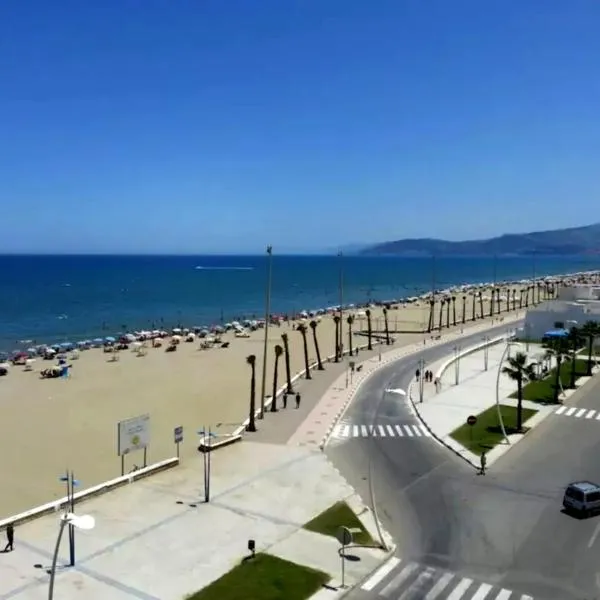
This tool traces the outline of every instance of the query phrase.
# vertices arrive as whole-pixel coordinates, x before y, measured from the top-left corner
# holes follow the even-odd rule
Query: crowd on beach
[[[74,342],[66,341],[55,344],[40,344],[30,341],[28,346],[9,353],[0,353],[0,375],[6,375],[11,367],[23,367],[25,371],[34,371],[33,363],[39,359],[56,363],[40,371],[42,377],[52,378],[68,376],[73,360],[77,360],[81,352],[97,348],[110,355],[110,360],[119,361],[119,351],[132,350],[139,356],[144,356],[150,348],[163,348],[167,352],[176,352],[179,344],[199,342],[201,350],[216,347],[227,348],[231,341],[222,339],[227,334],[236,338],[250,337],[250,333],[265,328],[265,319],[253,315],[249,317],[238,317],[230,322],[209,326],[184,327],[180,323],[176,327],[128,332]],[[324,316],[338,314],[343,311],[360,319],[365,317],[365,310],[371,307],[399,308],[413,304],[426,304],[465,294],[482,297],[482,293],[505,288],[540,286],[571,285],[577,283],[600,283],[600,272],[595,271],[541,278],[502,282],[493,282],[465,285],[431,291],[415,296],[391,300],[333,306],[311,310],[304,310],[296,314],[272,314],[269,320],[270,325],[281,327],[287,325],[294,328],[310,319],[320,320]],[[486,295],[484,300],[491,300]]]

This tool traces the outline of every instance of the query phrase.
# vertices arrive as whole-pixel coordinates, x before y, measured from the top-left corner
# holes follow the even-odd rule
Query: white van
[[[569,484],[565,491],[563,499],[563,506],[566,511],[574,511],[586,516],[596,512],[600,512],[600,485],[587,481],[581,481]]]

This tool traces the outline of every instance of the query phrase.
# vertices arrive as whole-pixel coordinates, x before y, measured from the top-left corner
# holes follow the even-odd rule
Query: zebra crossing
[[[374,437],[383,438],[389,437],[398,438],[431,437],[431,434],[427,428],[421,424],[409,424],[405,423],[399,424],[387,424],[369,425],[341,422],[334,427],[332,437],[337,439],[360,438]]]
[[[555,415],[560,415],[570,417],[579,418],[587,420],[596,420],[600,421],[600,410],[590,409],[578,407],[569,407],[563,405],[556,409],[554,412]]]
[[[403,561],[397,557],[393,557],[360,586],[362,590],[389,600],[533,600],[532,596],[516,592],[503,587],[480,581],[446,570],[408,561]]]

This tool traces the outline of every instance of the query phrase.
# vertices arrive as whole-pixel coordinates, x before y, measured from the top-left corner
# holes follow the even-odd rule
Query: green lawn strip
[[[258,553],[254,558],[248,558],[220,578],[201,590],[187,597],[187,600],[268,600],[305,600],[319,590],[331,578],[326,573],[293,563],[269,554]]]
[[[497,406],[493,406],[477,415],[477,423],[472,426],[465,423],[459,427],[450,434],[452,438],[473,453],[479,456],[483,451],[487,451],[503,441],[503,436],[498,418]],[[516,407],[504,405],[500,405],[500,410],[505,428],[508,434],[514,433],[516,429],[516,422],[517,412]],[[522,414],[523,422],[524,423],[538,412],[532,409],[523,408]]]
[[[548,403],[553,401],[555,380],[556,376],[556,369],[552,368],[544,379],[531,381],[523,387],[523,399],[536,402]],[[560,378],[563,389],[569,389],[571,380],[572,361],[568,359],[562,362]],[[581,359],[576,359],[575,364],[575,381],[581,377],[587,375],[587,360]],[[510,394],[510,398],[517,398],[517,392]]]
[[[360,529],[360,532],[353,532],[353,539],[355,544],[368,545],[374,544],[374,541],[360,520],[344,500],[335,504],[304,525],[304,529],[314,532],[335,537],[342,526],[352,529]]]

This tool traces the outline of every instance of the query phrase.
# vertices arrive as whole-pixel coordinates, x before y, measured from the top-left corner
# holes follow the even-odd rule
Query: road
[[[560,512],[563,489],[568,482],[581,478],[600,481],[600,418],[599,382],[592,382],[570,399],[568,404],[598,411],[587,418],[588,411],[568,411],[550,416],[497,462],[485,477],[478,476],[471,467],[427,436],[352,437],[332,441],[325,452],[365,500],[369,501],[372,489],[379,518],[398,544],[395,560],[384,571],[347,596],[352,600],[383,598],[390,600],[529,600],[591,600],[600,597],[600,519],[577,520]],[[453,342],[414,355],[376,373],[360,389],[343,422],[349,425],[384,426],[384,432],[419,425],[403,395],[385,390],[407,388],[421,357],[431,363],[452,352]],[[481,341],[480,334],[464,338],[463,347]]]

